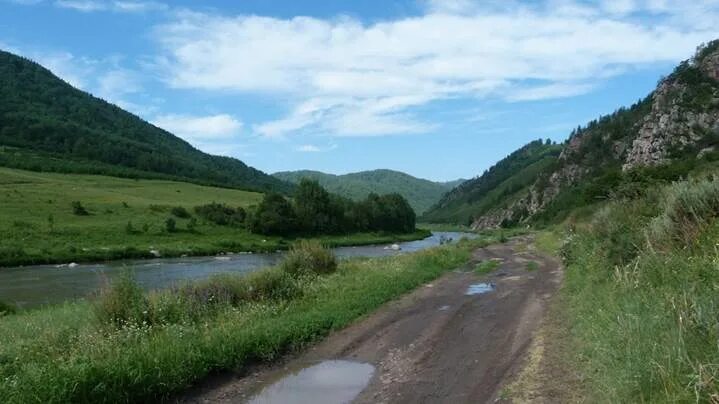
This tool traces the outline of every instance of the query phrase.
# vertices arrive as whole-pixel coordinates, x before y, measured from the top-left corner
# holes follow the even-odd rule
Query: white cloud
[[[227,140],[235,138],[241,129],[243,125],[240,121],[228,114],[221,114],[205,116],[175,115],[172,114],[159,116],[152,120],[153,124],[166,130],[194,144],[203,143],[210,141]]]
[[[509,101],[534,101],[547,99],[564,98],[584,94],[590,91],[594,86],[590,84],[557,83],[525,89],[521,89],[509,94],[505,98]]]
[[[86,79],[92,75],[94,61],[83,58],[79,58],[68,52],[48,52],[50,53],[34,54],[29,57],[35,58],[38,62],[59,77],[74,87],[88,91],[91,84]]]
[[[56,0],[55,5],[62,8],[72,9],[77,11],[84,12],[109,11],[129,13],[138,13],[150,11],[163,10],[169,9],[166,4],[153,1],[112,1],[90,0]]]
[[[178,13],[173,22],[156,27],[155,34],[164,51],[161,58],[166,78],[171,87],[273,94],[289,99],[291,106],[287,116],[254,126],[255,131],[265,136],[276,137],[295,132],[319,131],[337,136],[359,136],[425,132],[433,127],[416,116],[416,108],[438,100],[460,97],[493,97],[513,101],[526,101],[573,96],[589,92],[604,80],[631,67],[678,61],[689,56],[696,45],[719,35],[717,26],[698,28],[681,22],[681,17],[691,13],[674,2],[662,5],[656,0],[600,0],[593,4],[563,0],[552,0],[542,3],[455,0],[443,1],[427,0],[427,14],[421,16],[368,24],[349,18],[327,20],[305,17],[285,19],[243,15],[235,17],[186,12]],[[642,11],[664,14],[654,19],[633,19],[630,15]],[[715,13],[715,0],[708,0],[698,10]]]
[[[142,88],[137,77],[132,71],[124,69],[113,69],[102,74],[98,79],[98,95],[108,100],[114,100],[119,99],[122,95],[140,92]]]
[[[295,148],[296,151],[306,153],[315,153],[328,152],[334,150],[338,147],[336,144],[331,144],[325,147],[318,146],[313,144],[304,144]]]
[[[71,9],[83,12],[89,12],[102,10],[106,9],[106,4],[102,2],[90,0],[57,0],[55,3],[58,7]]]
[[[304,145],[298,146],[296,150],[302,152],[309,152],[313,153],[320,152],[323,150],[319,147],[314,145],[308,144]]]

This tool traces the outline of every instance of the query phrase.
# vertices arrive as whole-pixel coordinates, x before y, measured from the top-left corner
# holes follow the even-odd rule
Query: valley
[[[262,202],[262,194],[232,189],[211,187],[172,181],[115,178],[104,176],[30,172],[0,167],[0,231],[7,236],[0,239],[0,266],[12,266],[34,264],[63,264],[121,259],[212,255],[221,252],[270,252],[287,249],[292,242],[292,238],[254,234],[242,226],[218,225],[199,216],[193,211],[194,207],[211,203],[217,203],[247,209]],[[425,238],[430,233],[420,230],[403,234],[357,233],[353,234],[323,235],[317,238],[332,246],[342,246],[387,243]],[[75,214],[72,202],[79,202],[88,214]],[[168,232],[167,223],[171,218],[175,228]],[[184,208],[184,213],[173,214],[173,208]]]
[[[390,4],[291,4],[273,1],[184,7],[156,2],[93,2],[10,1],[0,7],[0,403],[125,403],[138,402],[316,404],[375,403],[719,403],[719,41],[714,25],[719,9],[713,2],[497,2],[398,2]],[[6,38],[17,33],[49,43],[34,50]]]

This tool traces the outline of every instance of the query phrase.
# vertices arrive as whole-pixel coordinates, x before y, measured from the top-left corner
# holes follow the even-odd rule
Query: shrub
[[[171,209],[171,214],[179,218],[181,218],[185,219],[190,217],[191,216],[189,212],[184,207],[180,206],[176,206]]]
[[[193,217],[192,219],[191,217],[187,224],[187,230],[190,232],[195,232],[195,231],[197,224],[197,220]]]
[[[213,202],[209,204],[197,206],[194,209],[195,213],[209,222],[219,225],[229,225],[238,226],[243,224],[246,217],[246,213],[244,209],[240,207],[235,209],[223,204]]]
[[[292,233],[297,230],[296,221],[296,214],[291,204],[282,195],[273,193],[267,193],[257,208],[250,222],[250,230],[254,233],[269,235],[287,235]]]
[[[185,321],[197,321],[215,313],[224,307],[240,306],[249,302],[258,302],[268,300],[286,300],[295,298],[301,295],[302,291],[297,282],[291,275],[277,268],[255,272],[245,276],[227,274],[217,275],[203,281],[191,283],[170,291],[155,293],[150,296],[152,319],[153,323],[169,324]]]
[[[176,221],[172,218],[167,218],[165,222],[165,229],[168,233],[172,233],[176,231]]]
[[[698,181],[684,181],[675,183],[668,187],[662,208],[663,212],[650,223],[648,232],[649,242],[660,246],[678,243],[683,246],[691,243],[701,231],[719,215],[719,182],[712,179],[705,179]]]
[[[106,288],[101,291],[99,298],[95,301],[94,310],[97,317],[102,323],[113,325],[120,328],[127,326],[140,326],[149,324],[150,314],[149,305],[148,301],[139,285],[137,284],[133,275],[130,271],[125,271]]]
[[[303,240],[293,245],[282,261],[280,265],[283,271],[294,276],[298,276],[312,274],[326,274],[334,272],[337,268],[337,260],[331,250],[316,241]]]
[[[7,315],[15,314],[16,312],[16,307],[12,304],[1,301],[0,302],[0,317]]]
[[[80,216],[85,216],[89,215],[89,213],[85,208],[80,201],[73,201],[71,204],[73,212],[73,214]]]
[[[128,221],[125,227],[125,230],[126,234],[135,234],[136,232],[136,231],[131,221]]]

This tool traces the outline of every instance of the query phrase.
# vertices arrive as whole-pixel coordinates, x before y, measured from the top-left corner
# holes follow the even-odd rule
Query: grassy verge
[[[258,193],[161,180],[135,180],[92,175],[42,173],[0,168],[0,235],[0,266],[102,261],[137,258],[152,258],[158,253],[165,257],[212,255],[221,252],[265,252],[287,249],[294,240],[252,234],[242,227],[222,226],[204,220],[193,212],[194,207],[214,202],[245,209],[260,202],[262,195]],[[421,239],[430,234],[425,229],[414,233],[401,235],[370,233],[321,237],[322,243],[333,246],[372,244]],[[189,214],[178,217],[172,211],[182,207]],[[167,228],[167,219],[172,219],[175,224],[171,232]],[[84,213],[80,215],[73,205],[78,201]]]
[[[502,263],[498,260],[491,259],[493,260],[488,260],[480,262],[475,268],[474,272],[479,275],[482,275],[490,273],[496,269]]]
[[[641,198],[610,203],[595,214],[590,223],[579,226],[576,232],[569,233],[562,251],[567,265],[566,280],[564,289],[573,336],[577,341],[578,351],[593,401],[620,402],[716,402],[719,398],[719,283],[719,255],[715,242],[719,236],[719,181],[704,180],[679,182],[660,190],[650,190]]]
[[[54,402],[133,402],[166,398],[213,372],[240,369],[248,364],[272,360],[288,352],[300,349],[411,290],[468,261],[474,248],[498,240],[494,238],[482,238],[395,257],[342,261],[334,274],[319,276],[300,276],[288,281],[275,269],[255,275],[258,279],[231,285],[231,277],[215,283],[232,294],[207,293],[208,288],[195,285],[159,296],[151,295],[139,299],[130,286],[126,294],[139,304],[128,305],[120,303],[123,312],[142,320],[123,323],[118,327],[99,320],[90,303],[75,303],[7,316],[0,321],[0,403]],[[189,295],[192,301],[205,299],[192,316],[186,316],[189,305],[180,305],[179,315],[173,316],[170,309],[176,306],[171,299]],[[258,290],[283,290],[278,294],[243,294]],[[112,296],[102,299],[109,304],[101,313],[113,312]],[[147,317],[160,309],[168,310],[155,319]],[[242,302],[232,302],[239,295]],[[214,298],[228,295],[227,300]]]
[[[421,223],[417,223],[417,227],[421,229],[425,229],[431,231],[459,232],[475,232],[468,226],[458,224],[446,223]]]

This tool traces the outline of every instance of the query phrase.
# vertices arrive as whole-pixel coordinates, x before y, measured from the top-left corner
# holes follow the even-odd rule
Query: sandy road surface
[[[375,365],[375,371],[367,386],[354,400],[359,403],[478,403],[495,401],[509,376],[518,371],[532,336],[547,308],[548,300],[558,288],[562,274],[558,262],[534,251],[528,238],[516,238],[507,243],[476,250],[470,265],[450,273],[385,306],[361,321],[331,336],[307,352],[284,363],[258,370],[244,378],[228,377],[199,388],[182,399],[187,402],[243,402],[283,376],[325,360],[342,359]],[[470,270],[479,262],[497,258],[502,264],[489,275],[478,275]],[[476,295],[466,295],[468,287],[479,282],[494,283],[495,291]],[[528,270],[528,262],[536,262],[538,269]]]

